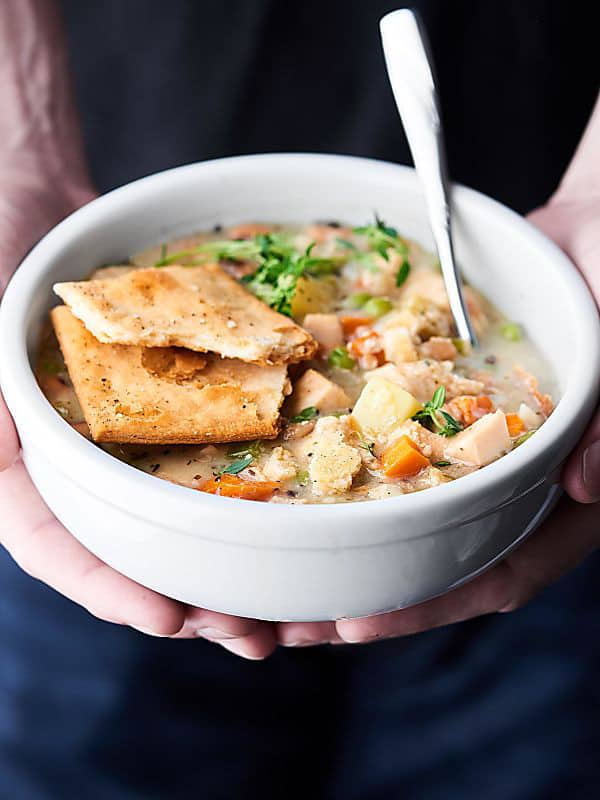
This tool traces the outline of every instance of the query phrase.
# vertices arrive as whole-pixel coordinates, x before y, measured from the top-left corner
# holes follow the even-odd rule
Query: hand
[[[192,609],[145,588],[112,569],[83,547],[57,520],[36,491],[20,458],[17,432],[0,395],[0,505],[3,515],[0,542],[27,573],[49,585],[101,619],[131,626],[150,634],[179,638],[202,637],[218,643],[230,651],[248,658],[263,658],[275,648],[275,636],[271,625],[199,609]],[[43,234],[63,217],[95,195],[89,184],[51,181],[38,170],[33,174],[28,170],[18,173],[12,169],[0,175],[0,294],[19,261]]]
[[[539,591],[573,569],[600,545],[600,526],[598,522],[598,509],[593,504],[600,500],[600,415],[597,414],[564,468],[562,481],[567,494],[549,520],[513,553],[498,565],[474,580],[443,596],[400,611],[354,620],[341,620],[336,623],[287,623],[278,625],[278,639],[281,644],[293,646],[333,642],[362,643],[419,632],[486,614],[511,611],[523,605]],[[530,220],[561,246],[582,272],[600,305],[600,198],[588,195],[582,202],[563,199],[559,196],[530,215]]]

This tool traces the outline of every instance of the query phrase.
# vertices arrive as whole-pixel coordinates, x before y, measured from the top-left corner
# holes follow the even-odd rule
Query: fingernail
[[[318,640],[304,639],[300,640],[291,641],[289,642],[281,641],[280,644],[285,647],[304,647],[324,645],[329,644],[329,639]]]
[[[146,635],[147,635],[159,638],[168,638],[167,635],[160,634],[147,628],[139,626],[131,625],[130,627]]]
[[[583,468],[582,473],[584,486],[593,503],[600,501],[600,440],[590,445],[583,453]]]
[[[259,656],[252,653],[248,650],[248,644],[242,639],[231,639],[218,642],[222,647],[232,653],[248,660],[257,661],[261,661],[265,659],[265,656]]]
[[[234,634],[218,629],[211,627],[198,628],[196,632],[197,636],[204,638],[218,640],[222,640],[235,639],[240,637],[240,634]]]

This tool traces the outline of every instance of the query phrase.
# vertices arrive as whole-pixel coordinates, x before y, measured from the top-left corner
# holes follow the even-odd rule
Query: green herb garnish
[[[389,260],[389,250],[392,250],[404,256],[407,256],[407,247],[395,228],[388,226],[375,213],[375,224],[354,228],[353,233],[358,235],[365,236],[368,242],[370,249],[374,251],[387,261]]]
[[[346,239],[340,237],[336,237],[336,242],[343,247],[349,250],[358,251],[357,246],[352,242]]]
[[[314,419],[319,413],[318,409],[314,406],[310,406],[305,408],[297,414],[290,419],[290,423],[300,423]]]
[[[250,465],[254,459],[251,453],[247,453],[247,455],[240,459],[233,462],[228,466],[222,469],[218,474],[220,475],[227,474],[236,475]]]
[[[513,449],[519,446],[529,439],[536,431],[534,429],[523,434],[516,439]]]
[[[314,257],[312,253],[315,243],[311,244],[302,255],[297,250],[282,249],[271,233],[255,237],[260,244],[259,266],[253,274],[244,277],[242,281],[255,295],[280,313],[291,316],[291,305],[299,278],[306,274],[316,276],[331,274],[337,271],[344,259]]]
[[[520,341],[523,337],[522,330],[521,326],[517,323],[511,322],[506,322],[500,327],[500,332],[503,338],[508,341],[515,342]]]
[[[407,279],[411,268],[409,262],[405,256],[396,274],[396,280],[395,278],[396,287],[402,286]]]
[[[330,366],[348,370],[354,369],[356,362],[349,354],[348,351],[345,347],[336,347],[330,351],[328,358],[328,362]]]
[[[375,443],[373,442],[368,442],[362,434],[359,434],[359,439],[361,443],[359,446],[360,448],[365,450],[373,457],[375,457],[375,451],[374,453]]]
[[[463,429],[461,423],[454,418],[448,413],[441,410],[446,398],[446,391],[444,386],[439,386],[435,391],[431,400],[424,404],[424,407],[413,416],[412,419],[428,426],[441,436],[450,437],[455,435]],[[439,415],[443,418],[445,424],[440,424]]]
[[[246,458],[249,454],[254,460],[258,459],[262,451],[262,442],[259,440],[247,443],[240,443],[229,448],[227,454],[229,458],[241,459]]]
[[[451,465],[451,462],[447,461],[437,461],[439,462],[434,462],[433,465],[434,466],[438,468],[446,467]]]

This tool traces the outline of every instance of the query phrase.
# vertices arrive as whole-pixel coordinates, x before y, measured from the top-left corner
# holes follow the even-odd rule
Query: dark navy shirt
[[[21,573],[4,553],[0,558],[0,800],[174,800],[201,797],[207,800],[285,799],[394,800],[513,800],[586,799],[600,796],[598,712],[600,653],[600,576],[598,558],[592,559],[519,612],[478,619],[449,628],[365,647],[332,647],[278,652],[264,663],[247,663],[205,642],[156,639],[94,619],[67,600]],[[64,0],[63,4],[88,153],[97,185],[102,191],[145,174],[191,161],[243,153],[293,150],[338,152],[410,162],[385,75],[377,25],[380,16],[398,5],[378,0]],[[422,0],[416,4],[427,26],[437,67],[452,176],[524,212],[542,203],[555,187],[585,126],[599,86],[597,16],[591,3],[544,0]]]

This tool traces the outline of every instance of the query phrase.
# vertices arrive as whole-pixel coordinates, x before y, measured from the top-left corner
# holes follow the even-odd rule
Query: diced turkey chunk
[[[554,407],[551,397],[547,394],[540,392],[538,386],[538,380],[520,366],[515,366],[514,371],[517,378],[524,386],[531,396],[533,406],[540,410],[545,420],[552,412]]]
[[[308,446],[309,466],[308,470],[313,490],[318,495],[333,495],[342,493],[349,489],[355,476],[361,467],[362,461],[359,449],[347,444],[347,424],[343,418],[331,417],[325,417],[318,420]]]
[[[326,352],[344,344],[344,338],[342,325],[337,315],[328,313],[310,313],[305,316],[303,323],[303,327],[316,339],[320,346],[321,350]]]
[[[345,391],[337,384],[314,369],[308,369],[295,384],[289,407],[289,415],[293,416],[299,413],[304,409],[310,407],[315,407],[323,414],[340,410],[349,409],[351,401]]]
[[[457,350],[451,339],[443,337],[434,336],[422,344],[419,348],[422,358],[431,358],[439,361],[448,360],[454,361],[457,356]]]
[[[485,466],[500,457],[511,449],[511,442],[504,413],[499,410],[492,414],[488,414],[476,421],[468,428],[450,439],[444,450],[447,457],[478,466]]]
[[[535,430],[540,427],[544,419],[544,415],[539,411],[534,411],[530,406],[525,403],[521,403],[518,412],[519,417],[520,417],[528,430]]]
[[[293,456],[289,451],[280,446],[275,448],[270,454],[264,465],[262,467],[262,471],[267,480],[274,481],[284,481],[295,477],[298,470],[297,464]]]
[[[423,360],[414,362],[408,362],[398,365],[387,364],[368,373],[365,377],[369,380],[376,376],[380,376],[397,384],[415,396],[419,401],[424,402],[430,400],[436,389],[441,385],[445,386],[446,396],[448,400],[460,395],[480,395],[484,387],[482,382],[466,378],[458,374],[452,372],[453,364],[450,360],[440,362]]]
[[[381,338],[386,361],[392,362],[398,364],[410,361],[416,361],[418,357],[409,332],[406,328],[400,327],[392,327],[384,330],[381,334]]]

